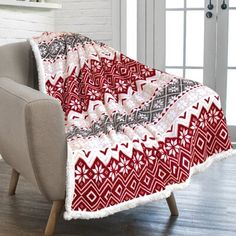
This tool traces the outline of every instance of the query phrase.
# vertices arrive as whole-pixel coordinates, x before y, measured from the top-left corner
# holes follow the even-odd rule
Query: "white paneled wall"
[[[56,31],[65,31],[76,32],[87,35],[93,39],[97,40],[102,41],[111,45],[112,41],[112,0],[63,0],[63,8],[55,12],[55,16],[56,22],[55,27]]]
[[[78,32],[86,35],[96,40],[102,41],[111,45],[112,45],[112,0],[62,0],[63,8],[58,10],[45,10],[15,7],[4,7],[0,5],[0,45],[12,42],[25,40],[25,39],[39,34],[44,31],[63,31]]]
[[[31,37],[39,34],[44,31],[53,31],[55,27],[54,24],[54,11],[43,10],[37,9],[33,9],[17,7],[12,7],[0,6],[0,45],[17,41],[21,41]]]

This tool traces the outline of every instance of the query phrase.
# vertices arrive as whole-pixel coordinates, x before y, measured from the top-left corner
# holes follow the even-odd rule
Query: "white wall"
[[[111,45],[112,43],[112,0],[62,0],[63,4],[63,8],[55,11],[16,7],[4,7],[0,5],[0,45],[12,42],[25,40],[25,39],[39,34],[44,31],[68,31],[81,33],[87,35],[93,39],[102,41]]]
[[[56,21],[55,28],[56,31],[65,31],[76,32],[87,35],[93,39],[97,40],[102,41],[111,45],[112,43],[112,0],[62,0],[63,4],[63,8],[55,12],[55,17]]]
[[[43,10],[37,9],[33,9],[17,7],[12,7],[0,6],[0,45],[12,42],[25,40],[26,39],[39,34],[44,31],[54,31],[54,11]]]

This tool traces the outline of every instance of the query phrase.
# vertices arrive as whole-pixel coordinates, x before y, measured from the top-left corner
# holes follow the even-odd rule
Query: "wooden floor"
[[[153,203],[120,213],[114,215],[103,219],[86,221],[79,220],[67,222],[61,217],[56,231],[56,235],[66,235],[70,236],[74,235],[85,236],[154,236],[158,235],[191,236],[231,236],[236,235],[236,156],[226,160],[215,164],[205,172],[193,177],[191,184],[187,189],[175,192],[175,194],[180,213],[178,218],[169,217],[169,211],[165,200]],[[11,169],[2,161],[0,161],[0,236],[35,236],[42,235],[42,231],[46,224],[50,208],[50,204],[28,183],[24,180],[20,178],[16,196],[12,197],[7,197],[7,190],[10,178]]]

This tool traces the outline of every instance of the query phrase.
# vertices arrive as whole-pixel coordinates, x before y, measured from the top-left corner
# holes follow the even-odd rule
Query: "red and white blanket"
[[[38,64],[40,90],[59,100],[64,112],[68,142],[67,186],[65,219],[86,219],[103,217],[148,202],[168,197],[172,191],[186,186],[190,179],[191,175],[206,168],[215,160],[222,159],[232,153],[232,148],[228,133],[224,115],[222,111],[219,96],[211,89],[191,80],[183,79],[174,76],[148,67],[129,58],[103,43],[99,43],[79,34],[67,33],[46,33],[30,40]]]

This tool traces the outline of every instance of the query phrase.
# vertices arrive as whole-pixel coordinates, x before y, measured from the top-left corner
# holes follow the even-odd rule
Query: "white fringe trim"
[[[74,180],[74,174],[71,168],[73,168],[73,161],[69,161],[69,155],[68,160],[67,173],[69,173],[67,181],[67,192],[66,203],[65,208],[66,206],[66,211],[64,214],[64,220],[79,219],[92,219],[105,217],[121,211],[130,209],[140,205],[159,200],[164,199],[170,196],[171,192],[187,187],[190,183],[191,177],[195,174],[206,170],[213,162],[221,160],[236,154],[236,150],[230,148],[230,150],[215,154],[210,157],[203,163],[198,165],[191,168],[189,177],[184,183],[176,184],[171,185],[167,186],[165,190],[149,195],[144,196],[134,199],[106,208],[94,212],[76,211],[71,211],[71,205],[73,198],[74,188],[73,188]]]
[[[33,39],[29,39],[28,41],[30,44],[36,60],[37,69],[38,73],[38,77],[39,89],[41,92],[46,93],[45,80],[45,71],[43,65],[42,60],[38,46]]]

